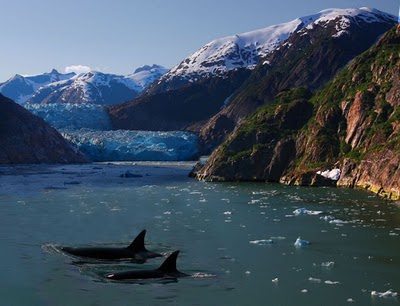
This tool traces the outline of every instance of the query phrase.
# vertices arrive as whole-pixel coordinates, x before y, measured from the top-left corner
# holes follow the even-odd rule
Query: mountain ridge
[[[74,72],[65,74],[60,73],[54,68],[50,73],[46,73],[34,75],[26,75],[26,76],[18,74],[6,81],[0,84],[0,93],[8,97],[13,100],[19,104],[23,104],[41,87],[51,83],[60,81],[68,79],[76,75]]]
[[[289,89],[278,95],[274,102],[266,105],[251,116],[241,122],[224,144],[214,151],[206,165],[199,169],[193,175],[202,180],[237,181],[271,181],[294,185],[315,186],[340,186],[365,189],[393,200],[400,200],[400,77],[400,27],[398,26],[388,32],[372,47],[353,61],[322,89],[314,93],[304,88]],[[340,170],[340,177],[336,182],[323,177],[320,173],[332,169]]]
[[[217,77],[208,75],[200,79],[182,82],[179,78],[169,82],[163,81],[175,71],[179,64],[163,77],[153,84],[134,100],[126,103],[109,107],[114,129],[172,130],[177,129],[193,131],[200,134],[202,140],[205,154],[209,153],[215,146],[221,143],[228,133],[232,131],[237,122],[271,99],[281,88],[271,90],[265,99],[246,99],[240,108],[244,111],[238,116],[233,110],[232,117],[230,110],[235,108],[233,102],[246,84],[260,81],[266,73],[272,74],[269,70],[276,72],[271,80],[278,77],[282,88],[284,85],[282,73],[289,73],[287,79],[299,83],[308,81],[312,77],[306,64],[314,64],[311,58],[309,63],[301,63],[296,67],[296,63],[302,56],[301,50],[295,46],[291,47],[289,42],[295,36],[302,40],[304,47],[317,49],[318,44],[322,43],[326,40],[330,41],[329,50],[332,58],[327,57],[323,52],[314,52],[315,56],[320,57],[315,62],[321,69],[320,75],[310,87],[317,88],[329,79],[351,59],[366,49],[382,34],[393,26],[397,20],[394,16],[376,10],[363,8],[359,9],[339,10],[352,16],[345,18],[349,23],[342,21],[344,17],[333,10],[328,10],[310,18],[305,17],[305,22],[302,27],[298,29],[299,21],[289,22],[291,30],[297,29],[287,40],[281,41],[279,46],[260,61],[256,67],[251,69],[241,68],[235,68]],[[305,71],[302,78],[291,75],[289,67],[286,71],[277,71],[274,67],[281,64],[287,66],[291,63],[297,72]],[[322,37],[313,45],[308,38],[312,37],[310,33],[318,33]],[[289,49],[292,53],[289,63],[284,63],[289,59],[277,56],[283,53]],[[342,40],[341,49],[334,43]],[[192,89],[197,86],[200,91],[195,94]],[[223,84],[220,91],[214,84]],[[209,107],[209,112],[203,112],[205,107]],[[362,24],[364,28],[359,28],[355,24]],[[150,122],[144,122],[142,118],[148,118]],[[329,21],[320,16],[329,16]],[[348,54],[342,50],[353,50]],[[202,111],[193,111],[190,107],[194,108]],[[152,118],[156,112],[157,120]],[[272,41],[277,41],[275,35]],[[360,44],[357,39],[363,40]],[[185,63],[187,58],[181,62]],[[268,41],[268,37],[263,40]],[[182,115],[179,117],[180,110]]]

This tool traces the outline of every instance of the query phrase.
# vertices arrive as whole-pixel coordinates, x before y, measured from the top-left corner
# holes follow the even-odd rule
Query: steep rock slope
[[[132,101],[127,103],[108,107],[112,124],[115,129],[146,130],[167,131],[184,129],[190,131],[198,131],[203,124],[223,107],[226,100],[243,82],[249,75],[249,71],[244,69],[231,72],[226,78],[214,78],[210,77],[198,82],[191,83],[181,88],[151,95],[143,95]]]
[[[63,74],[59,73],[57,70],[53,69],[50,73],[46,73],[37,75],[29,76],[24,76],[17,74],[12,78],[5,82],[0,84],[0,93],[9,98],[20,104],[22,104],[32,97],[37,90],[41,87],[51,83],[69,79],[75,76],[75,73]]]
[[[341,186],[365,188],[391,199],[400,199],[400,35],[400,28],[395,28],[386,33],[372,48],[360,56],[336,76],[334,80],[315,94],[303,88],[292,89],[280,93],[273,103],[264,107],[239,125],[225,143],[214,152],[206,165],[195,174],[199,179],[212,180],[242,180],[279,181],[283,183],[301,185],[333,185],[337,183],[320,176],[316,171],[337,168],[342,172],[337,184]]]
[[[81,153],[76,151],[60,134],[41,119],[35,116],[16,103],[0,94],[0,103],[1,107],[0,118],[0,164],[38,163],[82,163],[87,161]]]
[[[394,25],[395,17],[372,9],[363,8],[346,10],[338,9],[326,10],[314,15],[296,19],[290,22],[243,34],[215,40],[194,53],[153,84],[135,101],[109,108],[114,128],[159,130],[186,129],[199,131],[206,121],[236,100],[237,91],[257,64],[265,63],[264,67],[255,69],[253,78],[248,83],[255,83],[281,62],[291,58],[286,67],[290,69],[297,67],[299,82],[314,81],[315,88],[331,77],[339,67],[343,67],[347,61],[367,48],[384,32]],[[229,110],[211,122],[203,129],[203,139],[212,145],[220,141],[221,130],[231,131],[237,122],[237,118],[251,113],[258,106],[265,101],[252,103],[248,98],[243,104],[250,103],[251,107],[243,107],[239,115],[231,116]],[[308,62],[298,63],[298,57],[302,55],[302,48],[316,56],[329,58],[316,64],[310,59],[316,68],[323,68],[321,72],[307,79],[300,77],[314,67],[307,67]],[[142,124],[141,117],[152,118],[152,114],[158,114],[152,124],[147,122]],[[319,52],[316,51],[321,42],[326,40],[326,48]],[[276,71],[273,78],[282,78],[283,71]],[[187,101],[191,101],[195,109],[190,112]],[[323,53],[332,47],[336,52]],[[343,43],[336,46],[335,38]],[[211,107],[206,115],[203,109]],[[196,114],[201,109],[202,117]],[[199,85],[196,92],[192,89]],[[271,90],[271,95],[277,93]],[[286,86],[281,82],[280,87]],[[310,46],[314,47],[314,54]],[[353,41],[358,42],[352,46]],[[287,85],[291,84],[289,79]]]
[[[230,103],[211,119],[201,130],[201,137],[207,148],[212,149],[223,141],[228,133],[232,131],[229,127],[235,127],[239,121],[255,111],[259,107],[272,101],[277,94],[287,88],[305,86],[312,90],[318,89],[329,80],[352,59],[366,50],[376,41],[378,37],[395,25],[395,20],[392,16],[373,10],[363,8],[356,10],[339,10],[336,15],[332,13],[292,34],[282,46],[264,58],[262,63],[255,69],[248,80],[231,99]]]
[[[157,65],[147,66],[139,68],[132,74],[125,76],[97,72],[93,71],[76,76],[67,80],[52,83],[42,87],[26,102],[32,104],[69,103],[77,104],[85,103],[103,105],[116,104],[131,100],[144,90],[148,86],[168,71],[164,67]]]

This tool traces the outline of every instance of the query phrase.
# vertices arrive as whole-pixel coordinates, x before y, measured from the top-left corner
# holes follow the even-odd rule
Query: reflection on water
[[[43,166],[8,168],[0,170],[0,236],[2,247],[0,267],[0,296],[4,305],[163,305],[336,305],[396,305],[400,302],[393,293],[400,292],[400,280],[397,272],[400,265],[400,210],[398,206],[361,191],[323,188],[302,188],[268,184],[208,183],[194,181],[186,176],[192,165],[185,163],[164,164],[160,163],[120,163],[76,166]],[[144,264],[126,262],[83,262],[65,255],[57,249],[60,245],[77,246],[126,246],[143,229],[147,229],[146,241],[148,249],[167,255],[176,250],[181,251],[177,264],[177,269],[192,276],[176,280],[145,281],[122,283],[105,281],[104,276],[107,272],[156,269],[165,258],[150,259]],[[129,170],[143,177],[121,178],[120,174]],[[297,248],[294,244],[298,237],[311,243]]]

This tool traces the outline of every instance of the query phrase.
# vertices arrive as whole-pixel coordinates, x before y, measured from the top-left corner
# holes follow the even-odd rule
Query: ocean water
[[[192,163],[106,163],[100,164],[57,166],[0,167],[0,305],[325,305],[399,305],[399,299],[394,294],[400,291],[400,207],[365,192],[345,189],[292,187],[275,184],[225,183],[213,183],[199,182],[187,177]],[[60,252],[59,246],[127,246],[142,229],[147,229],[147,249],[168,255],[176,250],[181,250],[176,267],[192,277],[173,280],[152,280],[123,283],[105,281],[103,274],[116,271],[154,269],[162,263],[162,258],[153,259],[141,264],[127,262],[83,263]],[[310,244],[298,247],[294,245],[298,237]],[[119,177],[127,171],[140,175],[132,178]]]

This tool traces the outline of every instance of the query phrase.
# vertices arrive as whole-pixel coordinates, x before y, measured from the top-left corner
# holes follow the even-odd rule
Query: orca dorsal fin
[[[146,230],[142,230],[136,237],[133,241],[127,248],[132,251],[134,252],[147,251],[144,244],[145,234],[146,236]]]
[[[178,250],[174,252],[162,263],[162,265],[157,269],[164,272],[165,273],[174,272],[178,272],[176,267],[176,263],[178,255],[180,251]]]

